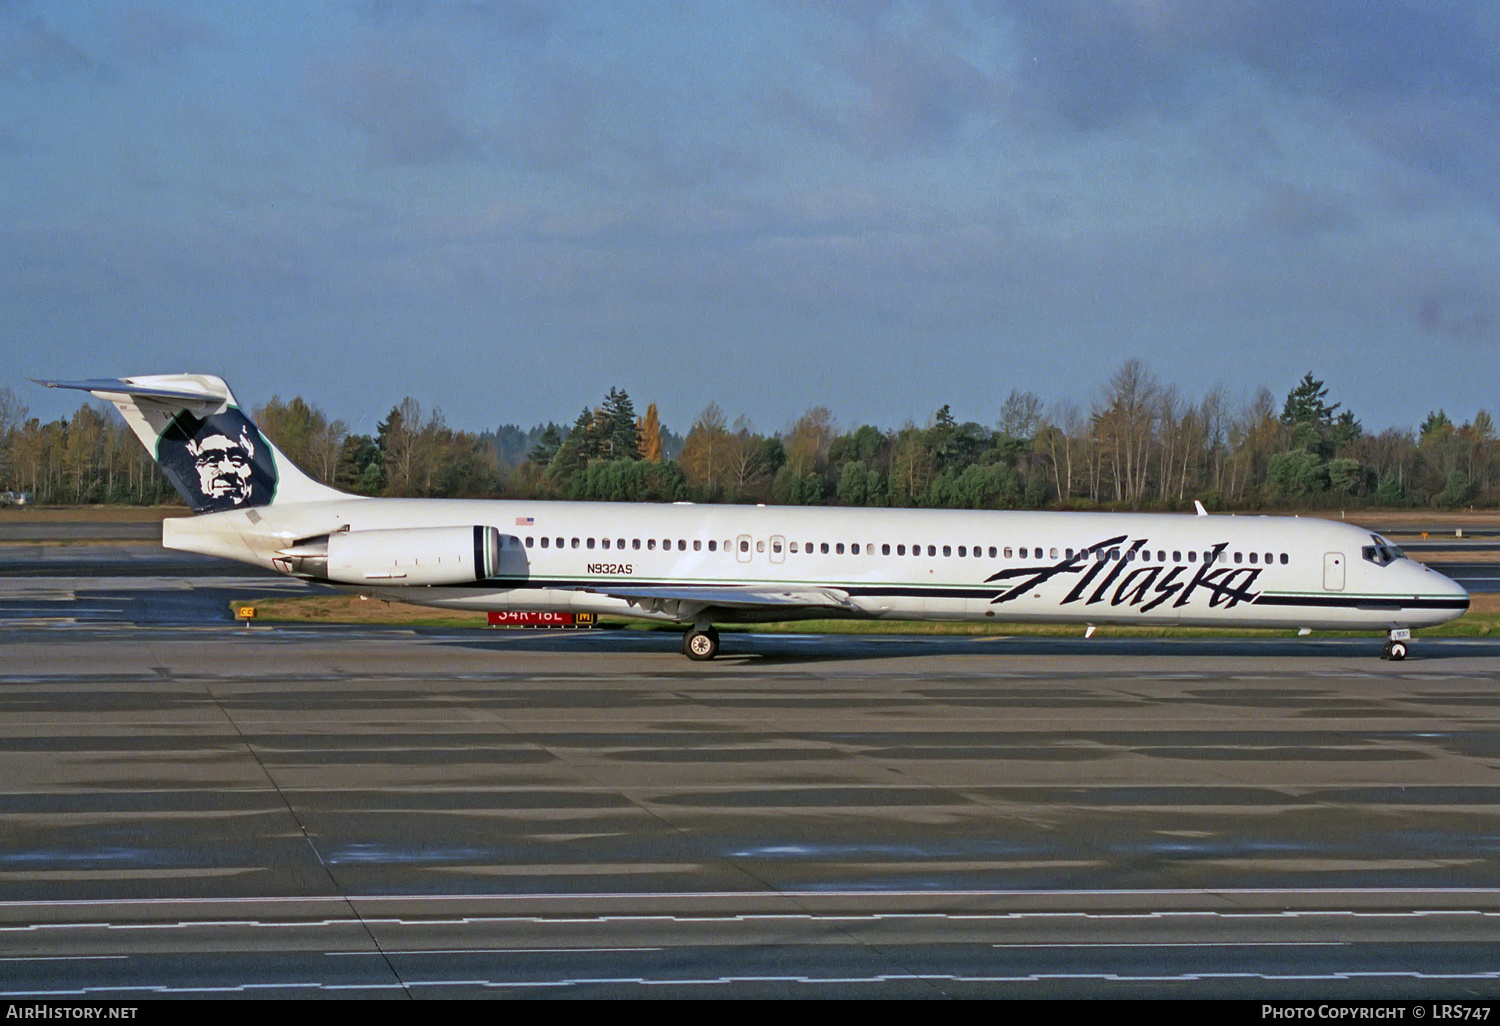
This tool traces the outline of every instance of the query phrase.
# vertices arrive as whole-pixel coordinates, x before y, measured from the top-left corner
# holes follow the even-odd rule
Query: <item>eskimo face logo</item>
[[[277,474],[268,444],[241,411],[232,408],[202,420],[185,411],[179,413],[158,440],[158,460],[167,478],[196,512],[212,512],[270,504],[276,490]]]

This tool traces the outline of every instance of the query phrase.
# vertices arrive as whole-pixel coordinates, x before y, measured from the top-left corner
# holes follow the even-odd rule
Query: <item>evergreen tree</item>
[[[1333,413],[1338,410],[1341,404],[1327,405],[1326,400],[1328,390],[1322,381],[1315,379],[1309,370],[1302,380],[1287,396],[1281,419],[1286,425],[1309,424],[1330,424]]]
[[[641,460],[640,436],[633,404],[626,392],[612,387],[600,412],[601,456],[611,460]]]
[[[1292,450],[1305,450],[1325,460],[1335,451],[1333,415],[1342,404],[1329,405],[1326,401],[1328,390],[1322,381],[1315,379],[1309,370],[1302,380],[1287,396],[1280,420],[1290,433],[1290,446]],[[1357,424],[1350,415],[1346,420],[1341,419],[1346,434],[1351,429],[1357,429]]]
[[[588,450],[591,446],[595,416],[586,406],[557,450],[548,467],[547,477],[557,488],[567,488],[588,463],[592,454]]]
[[[335,487],[368,495],[377,495],[383,490],[385,482],[381,450],[375,439],[367,435],[347,436],[341,447],[334,482]]]
[[[1341,452],[1359,440],[1363,433],[1362,426],[1353,415],[1352,411],[1346,410],[1339,417],[1332,427],[1331,440],[1334,444],[1335,452]]]
[[[1443,438],[1452,433],[1454,425],[1443,409],[1434,412],[1430,412],[1419,428],[1419,437],[1422,443],[1426,444]]]
[[[560,430],[557,425],[549,422],[538,441],[527,453],[527,460],[542,467],[549,466],[558,452],[562,444],[562,438]]]

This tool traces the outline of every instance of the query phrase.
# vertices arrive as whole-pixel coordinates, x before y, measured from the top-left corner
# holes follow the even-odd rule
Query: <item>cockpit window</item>
[[[1405,557],[1402,550],[1385,539],[1377,535],[1371,535],[1372,540],[1375,544],[1362,547],[1362,556],[1365,560],[1379,566],[1383,567]]]

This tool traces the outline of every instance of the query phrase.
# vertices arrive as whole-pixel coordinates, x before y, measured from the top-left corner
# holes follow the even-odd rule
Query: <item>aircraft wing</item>
[[[785,608],[820,608],[852,610],[847,592],[831,588],[789,588],[764,585],[679,586],[671,585],[633,585],[602,582],[586,590],[626,600],[638,605],[648,605],[654,602],[673,602],[695,604],[708,607],[750,609]]]

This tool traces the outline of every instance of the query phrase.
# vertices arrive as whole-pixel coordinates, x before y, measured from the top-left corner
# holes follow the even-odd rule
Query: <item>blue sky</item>
[[[711,401],[769,431],[824,403],[844,426],[923,421],[944,402],[961,418],[993,423],[1013,387],[1085,405],[1119,362],[1136,356],[1191,398],[1222,382],[1238,395],[1264,384],[1281,398],[1309,368],[1372,429],[1411,426],[1440,404],[1461,420],[1493,407],[1500,322],[1500,7],[1487,0],[998,0],[988,3],[603,3],[508,0],[187,3],[0,0],[0,381],[44,417],[68,412],[77,398],[38,390],[25,379],[179,371],[220,373],[247,405],[297,393],[365,431],[407,393],[466,428],[571,418],[617,384],[680,431]]]

